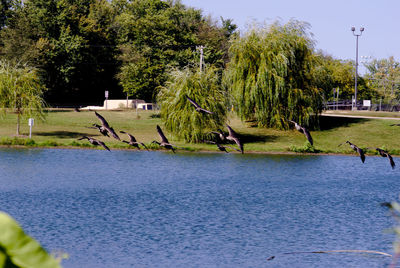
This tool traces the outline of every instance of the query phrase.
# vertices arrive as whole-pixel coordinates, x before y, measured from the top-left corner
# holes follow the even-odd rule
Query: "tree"
[[[333,93],[334,89],[339,89],[341,99],[351,99],[354,94],[354,83],[355,65],[353,61],[336,59],[329,55],[327,55],[322,52],[318,52],[316,55],[316,64],[313,73],[315,81],[317,87],[322,89],[325,101],[333,100]],[[368,88],[362,77],[358,77],[358,97],[368,99],[372,93]]]
[[[43,94],[46,89],[41,83],[39,77],[37,69],[28,66],[23,64],[14,64],[4,61],[0,61],[0,106],[6,109],[3,110],[12,109],[17,115],[17,129],[16,134],[20,136],[20,122],[21,118],[36,116],[40,119],[44,120],[44,111],[45,103],[43,99]]]
[[[168,73],[171,68],[183,68],[190,64],[199,60],[199,54],[196,47],[201,45],[205,46],[203,58],[205,63],[215,65],[223,69],[227,61],[228,41],[235,28],[230,20],[223,21],[223,26],[219,26],[211,17],[203,17],[200,10],[184,6],[180,1],[142,0],[129,1],[126,5],[122,5],[123,0],[118,0],[118,5],[122,10],[120,15],[116,18],[115,28],[118,34],[118,41],[121,52],[120,58],[122,64],[118,77],[125,92],[132,96],[149,100],[154,99],[157,93],[157,88],[164,85],[168,78]]]
[[[125,92],[132,96],[149,100],[154,99],[155,97],[156,88],[164,84],[167,79],[167,70],[172,67],[182,67],[187,65],[194,57],[193,51],[196,45],[195,38],[195,32],[202,19],[200,11],[190,8],[188,9],[178,1],[144,0],[137,0],[127,3],[124,10],[116,19],[116,26],[121,53],[122,66],[118,77]]]
[[[115,14],[111,4],[105,0],[81,0],[77,1],[63,0],[30,0],[16,10],[16,14],[11,19],[7,28],[3,29],[2,34],[4,45],[1,51],[7,59],[22,60],[34,66],[40,66],[41,76],[48,89],[45,96],[48,101],[52,103],[91,102],[98,102],[103,100],[104,90],[122,93],[115,78],[118,65],[116,58],[117,53],[115,33],[112,29]]]
[[[368,71],[364,78],[368,81],[369,86],[379,94],[378,98],[382,98],[384,103],[392,104],[394,100],[400,101],[400,63],[394,60],[394,57],[390,57],[387,59],[375,59],[365,65]]]
[[[242,37],[235,37],[230,48],[231,59],[226,74],[237,111],[242,120],[254,119],[261,126],[281,128],[288,128],[288,120],[293,120],[303,125],[312,125],[316,123],[322,108],[321,91],[316,87],[312,76],[315,60],[313,53],[313,42],[307,32],[308,24],[293,20],[284,25],[276,22],[267,27],[255,27],[249,31]]]
[[[0,3],[0,29],[1,29],[7,25],[8,23],[9,18],[13,15],[13,10],[18,4],[19,3],[15,0],[1,0]]]
[[[188,142],[200,142],[211,138],[208,132],[223,127],[226,117],[226,107],[225,102],[226,98],[220,86],[220,76],[217,68],[211,66],[206,68],[201,73],[198,68],[192,70],[187,67],[182,70],[175,70],[171,72],[170,77],[165,87],[162,87],[158,95],[158,101],[161,106],[161,118],[164,123],[167,130],[173,133],[178,137],[183,139]],[[187,96],[194,100],[203,108],[213,112],[213,114],[205,114],[196,111],[193,105],[188,101]]]

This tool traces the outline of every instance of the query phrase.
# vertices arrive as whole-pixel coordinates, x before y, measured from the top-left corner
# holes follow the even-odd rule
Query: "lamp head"
[[[360,30],[362,33],[364,31],[364,27],[361,27]]]
[[[355,31],[355,27],[351,27],[351,31],[355,32],[353,31]]]

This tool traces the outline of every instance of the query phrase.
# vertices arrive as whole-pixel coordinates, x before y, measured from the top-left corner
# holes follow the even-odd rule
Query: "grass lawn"
[[[373,147],[385,148],[395,155],[400,155],[400,127],[389,125],[400,122],[397,120],[390,120],[321,116],[321,130],[310,132],[314,140],[314,148],[307,147],[305,136],[294,130],[284,131],[272,129],[252,127],[249,123],[241,122],[237,117],[232,115],[228,123],[240,135],[244,145],[245,152],[264,153],[310,152],[325,153],[336,153],[355,154],[347,144],[338,147],[339,144],[348,140],[362,148]],[[7,145],[26,144],[30,146],[71,147],[92,147],[86,140],[80,141],[76,140],[84,135],[94,137],[103,141],[111,148],[129,148],[127,144],[118,141],[112,138],[104,137],[95,129],[87,128],[94,123],[100,123],[93,111],[86,111],[76,112],[72,110],[56,110],[52,109],[48,114],[45,122],[35,121],[32,133],[32,141],[26,138],[16,138],[16,115],[8,114],[0,118],[0,144]],[[117,111],[98,111],[118,133],[122,139],[129,140],[125,134],[119,134],[120,130],[133,134],[137,140],[149,144],[154,140],[159,140],[156,128],[157,123],[162,127],[161,119],[155,116],[155,112],[149,111],[140,111],[137,115],[134,110],[121,110]],[[169,133],[165,133],[170,142],[189,151],[218,151],[215,145],[205,144],[188,144],[174,138]],[[23,120],[21,127],[22,135],[29,136],[28,120]],[[388,117],[398,117],[397,113],[384,113]],[[372,112],[368,112],[368,116],[374,115],[383,116]],[[369,153],[376,153],[371,149]],[[150,147],[156,149],[155,145]]]

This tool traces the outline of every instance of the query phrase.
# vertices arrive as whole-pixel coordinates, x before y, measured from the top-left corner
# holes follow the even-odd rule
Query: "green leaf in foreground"
[[[46,268],[61,267],[59,263],[44,250],[38,242],[26,234],[14,219],[4,212],[0,212],[0,267],[35,267]]]

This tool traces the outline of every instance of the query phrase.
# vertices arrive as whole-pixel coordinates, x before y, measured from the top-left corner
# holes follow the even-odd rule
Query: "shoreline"
[[[360,157],[354,153],[329,153],[325,152],[317,153],[297,152],[285,151],[247,151],[243,154],[252,155],[275,155],[308,156],[351,156]],[[88,147],[66,146],[61,145],[59,146],[35,146],[13,145],[0,145],[0,149],[6,148],[13,149],[52,149],[85,150],[94,150],[105,151],[105,150],[93,147]],[[227,154],[224,152],[219,151],[203,150],[183,150],[181,149],[175,152],[180,153],[188,153],[192,154],[196,153],[205,154]],[[149,152],[164,152],[169,153],[169,150],[159,149],[141,150],[126,148],[109,148],[113,151],[126,151]],[[378,154],[365,154],[369,157],[382,157]],[[241,155],[241,153],[235,152],[230,152],[230,154]],[[391,155],[394,157],[400,157],[400,155]]]

